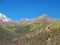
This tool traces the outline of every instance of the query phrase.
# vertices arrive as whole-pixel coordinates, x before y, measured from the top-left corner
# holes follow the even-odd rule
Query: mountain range
[[[14,21],[12,20],[6,16],[4,14],[0,13],[0,45],[60,45],[60,19],[57,19],[49,17],[47,14],[43,14],[42,16],[38,16],[31,19],[26,18],[20,19],[22,20]]]

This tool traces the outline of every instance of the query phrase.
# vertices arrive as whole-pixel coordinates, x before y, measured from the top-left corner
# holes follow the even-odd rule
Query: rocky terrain
[[[38,16],[34,18],[31,19],[25,18],[22,19],[17,21],[14,21],[6,17],[4,14],[0,13],[0,45],[60,45],[60,19],[55,19],[50,17],[46,14],[41,15],[43,16]]]

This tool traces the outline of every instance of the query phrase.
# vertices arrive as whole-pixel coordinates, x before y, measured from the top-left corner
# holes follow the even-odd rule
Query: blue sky
[[[60,18],[60,0],[0,0],[0,13],[6,14],[5,15],[13,20],[18,20],[22,18],[32,18],[36,16],[39,16],[43,14],[48,14],[50,17],[55,18]]]

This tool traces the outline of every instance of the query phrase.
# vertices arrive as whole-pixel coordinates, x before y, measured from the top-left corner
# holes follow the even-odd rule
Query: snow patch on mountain
[[[6,22],[13,21],[11,19],[7,18],[4,14],[0,13],[0,20],[4,22]]]

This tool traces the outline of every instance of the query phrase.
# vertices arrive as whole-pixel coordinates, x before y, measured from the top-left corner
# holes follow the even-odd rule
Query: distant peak
[[[3,17],[7,18],[6,17],[4,14],[0,13],[0,18]]]
[[[42,17],[49,17],[48,14],[43,14]]]
[[[13,21],[11,19],[7,18],[4,14],[0,13],[0,20],[4,22],[6,22]]]
[[[0,13],[0,17],[4,15],[5,14]]]
[[[29,21],[31,19],[27,18],[23,18],[20,20],[25,21],[23,20],[27,21],[25,20]]]
[[[39,18],[41,19],[42,18],[49,18],[48,14],[43,14],[43,15],[36,17]]]

